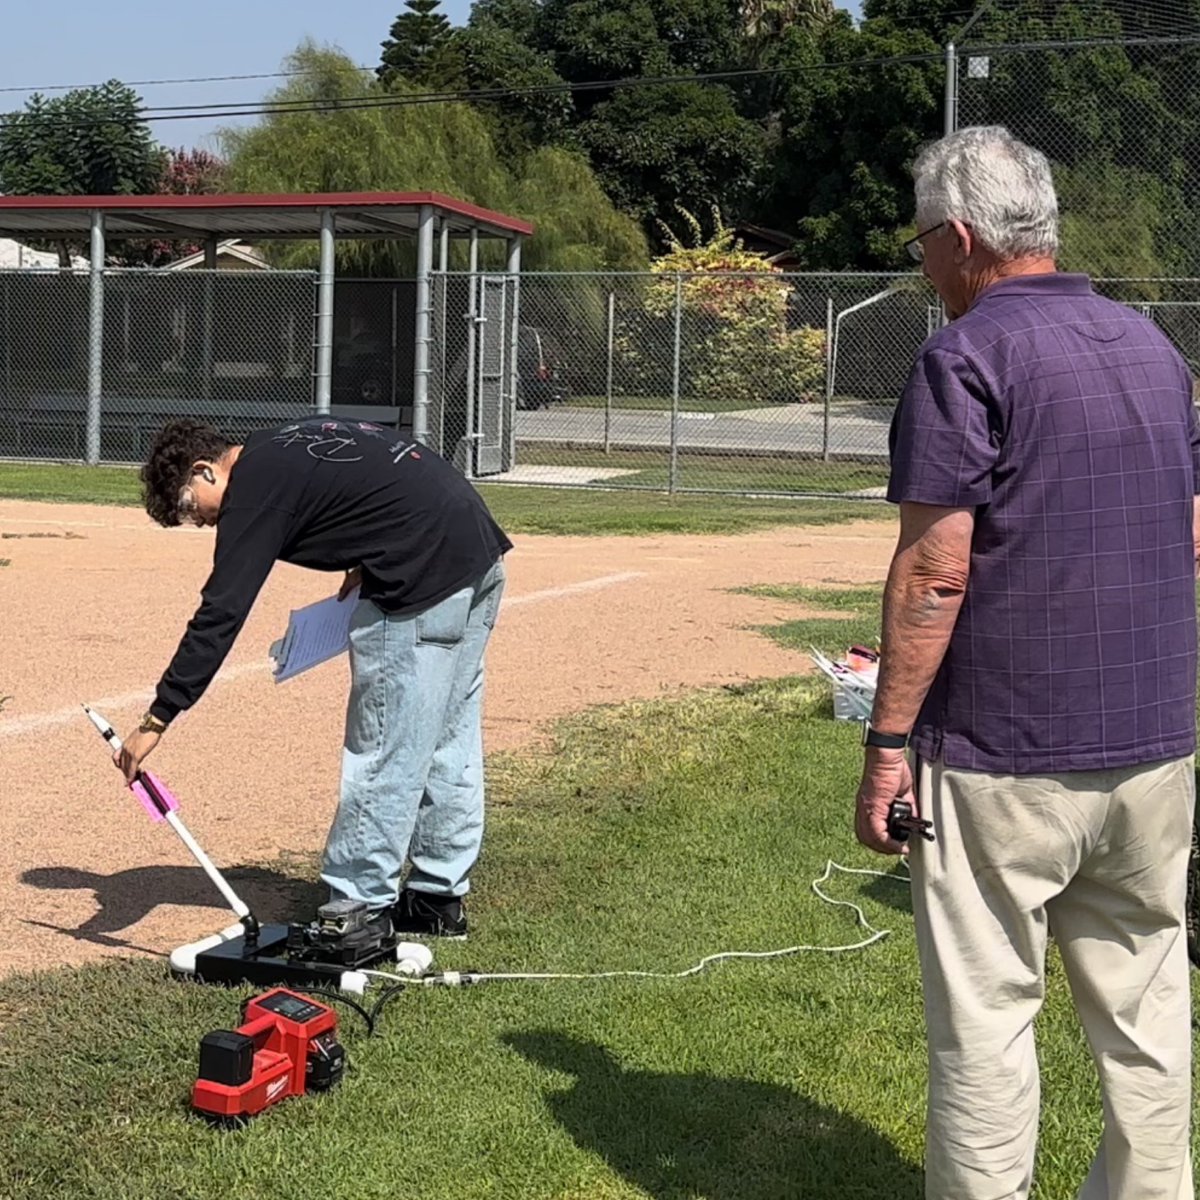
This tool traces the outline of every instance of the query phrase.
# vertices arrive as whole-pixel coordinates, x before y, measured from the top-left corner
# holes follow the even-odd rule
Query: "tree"
[[[506,113],[530,144],[577,145],[584,150],[616,206],[638,218],[649,237],[658,237],[657,219],[673,214],[678,203],[707,208],[714,202],[733,212],[751,187],[762,156],[763,128],[743,115],[741,91],[720,81],[672,83],[669,78],[735,70],[747,65],[749,50],[736,0],[505,0],[482,0],[463,38],[467,44],[487,31],[494,52],[473,59],[472,88],[513,86],[512,63],[520,61],[538,83],[572,85],[572,93],[527,93],[506,102]],[[605,86],[613,82],[646,77],[668,80],[643,87]],[[525,59],[513,56],[518,45]]]
[[[859,30],[844,16],[815,33],[795,28],[787,32],[769,61],[783,68],[772,102],[776,110],[776,135],[753,214],[765,224],[797,233],[797,252],[812,269],[893,268],[903,265],[900,231],[912,221],[914,203],[910,165],[922,143],[941,134],[943,73],[935,42],[920,30],[895,28],[890,21],[867,21]],[[859,65],[865,60],[885,60],[883,65]],[[925,55],[929,61],[895,61]]]
[[[211,195],[225,191],[226,163],[217,156],[205,150],[179,148],[166,152],[156,192],[163,195]],[[122,245],[117,257],[123,265],[158,267],[198,252],[203,247],[187,240],[156,240],[127,242]]]
[[[487,119],[466,103],[405,104],[420,94],[400,79],[387,88],[378,83],[364,85],[362,74],[346,56],[304,45],[289,58],[286,68],[296,75],[268,101],[323,103],[324,111],[273,111],[252,128],[226,131],[221,138],[229,161],[229,183],[232,190],[256,192],[411,191],[435,191],[531,220],[538,230],[526,249],[525,263],[532,268],[589,270],[634,269],[646,263],[645,243],[635,223],[614,210],[584,159],[562,148],[546,148],[512,164],[501,159]],[[369,275],[412,275],[415,256],[410,242],[337,241],[338,269]],[[312,266],[316,249],[309,244],[283,246],[272,257],[290,266]],[[365,94],[385,102],[368,107],[338,108],[337,101]],[[490,247],[487,265],[501,265]]]
[[[37,93],[27,101],[24,111],[0,118],[0,191],[14,195],[89,195],[142,194],[154,192],[162,173],[164,156],[141,117],[142,102],[134,90],[114,80],[99,86],[72,90],[51,100]],[[64,241],[57,246],[63,267],[70,265],[71,247]]]
[[[983,6],[986,0],[863,0],[863,15],[866,21],[879,22],[887,21],[891,28],[918,31],[930,37],[940,45],[952,39],[970,20],[974,12]]]
[[[462,58],[467,85],[474,92],[498,91],[502,94],[493,101],[477,101],[475,107],[491,119],[494,136],[506,159],[511,161],[538,147],[570,144],[574,114],[571,98],[550,57],[529,43],[523,35],[530,14],[501,10],[505,18],[516,23],[513,29],[488,14],[499,6],[480,4],[472,11],[468,26],[455,32],[456,45]]]
[[[836,10],[832,0],[741,0],[740,15],[746,33],[750,38],[777,37],[792,25],[802,24],[816,28],[834,19]]]
[[[392,25],[389,39],[382,43],[383,51],[377,73],[382,82],[389,83],[398,78],[413,84],[449,89],[457,88],[462,83],[463,65],[453,38],[453,30],[448,18],[440,10],[441,0],[404,0],[407,12],[400,14]]]
[[[188,150],[181,148],[167,152],[159,187],[160,194],[175,195],[207,195],[220,193],[225,187],[226,164],[221,158],[203,149]]]
[[[762,155],[762,129],[740,115],[730,90],[691,82],[619,89],[611,99],[597,105],[579,128],[579,136],[607,190],[618,207],[640,219],[649,232],[659,232],[657,222],[686,204],[737,212],[753,186]]]

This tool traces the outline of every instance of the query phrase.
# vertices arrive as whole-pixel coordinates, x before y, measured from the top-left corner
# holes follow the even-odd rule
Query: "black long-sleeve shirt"
[[[362,567],[362,595],[389,613],[415,612],[441,601],[483,574],[511,545],[473,486],[435,452],[382,426],[317,418],[250,435],[233,467],[217,519],[213,569],[201,593],[201,602],[159,684],[151,713],[167,722],[199,700],[227,656],[276,560],[330,572]]]

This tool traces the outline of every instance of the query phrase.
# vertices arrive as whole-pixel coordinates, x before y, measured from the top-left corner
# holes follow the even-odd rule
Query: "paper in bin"
[[[817,667],[834,682],[835,718],[864,720],[869,719],[873,706],[876,688],[875,680],[843,664],[834,662],[814,647],[810,647],[812,659]],[[844,716],[837,711],[842,706],[849,710]]]

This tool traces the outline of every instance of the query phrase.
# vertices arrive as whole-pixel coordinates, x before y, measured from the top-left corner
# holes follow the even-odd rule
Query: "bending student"
[[[914,801],[937,839],[911,848],[912,889],[925,1002],[929,1064],[925,1194],[929,1200],[1023,1200],[1030,1192],[1039,1114],[1039,1077],[1032,1026],[1044,996],[1047,935],[1053,933],[1099,1073],[1104,1103],[1104,1133],[1080,1200],[1192,1200],[1190,1158],[1191,1025],[1184,892],[1195,795],[1196,601],[1196,494],[1200,487],[1200,448],[1190,370],[1150,320],[1095,293],[1087,276],[1056,273],[1058,209],[1047,159],[1000,128],[966,128],[923,151],[914,167],[918,232],[910,243],[953,320],[925,342],[893,419],[890,500],[900,505],[901,529],[884,599],[884,646],[857,807],[857,836],[875,851],[899,853],[886,828],[887,807],[896,796]]]
[[[318,418],[255,434],[236,446],[206,425],[186,420],[172,422],[157,437],[141,474],[147,513],[161,525],[216,526],[214,561],[201,601],[138,729],[125,739],[116,763],[131,780],[177,714],[195,704],[219,670],[276,559],[319,570],[347,572],[339,595],[361,588],[350,631],[351,687],[346,721],[340,799],[324,851],[322,876],[334,897],[366,902],[378,927],[417,935],[466,936],[463,900],[482,843],[484,790],[481,724],[485,650],[497,617],[504,585],[503,554],[512,547],[472,485],[432,450],[379,426]],[[398,890],[406,859],[411,867],[402,893]]]

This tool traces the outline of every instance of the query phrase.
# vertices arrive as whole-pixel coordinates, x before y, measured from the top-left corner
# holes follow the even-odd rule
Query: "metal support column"
[[[477,361],[477,346],[479,317],[479,233],[477,227],[473,227],[470,234],[469,253],[469,298],[467,318],[467,328],[468,344],[467,349],[464,474],[469,479],[474,478],[476,449],[478,442],[477,419],[475,410]]]
[[[516,424],[517,412],[519,324],[520,280],[522,256],[522,237],[509,238],[508,245],[507,274],[511,297],[511,321],[508,348],[508,373],[509,377],[508,400],[503,410],[504,423],[502,435],[502,470],[510,471],[515,463]]]
[[[103,363],[104,280],[105,236],[104,214],[99,210],[93,210],[91,214],[90,247],[88,370],[86,438],[85,461],[93,466],[99,463],[101,451],[101,418]]]
[[[682,275],[677,273],[675,290],[672,400],[670,427],[669,463],[668,474],[668,493],[674,494],[678,485],[678,449],[681,378],[682,306]]]
[[[447,396],[446,386],[448,350],[447,310],[449,283],[448,279],[450,236],[449,225],[443,217],[440,224],[439,267],[438,324],[436,333],[438,394],[437,403],[438,428],[437,433],[437,445],[440,452],[447,457],[451,456],[456,448],[446,446],[446,418]]]
[[[202,397],[206,400],[211,400],[213,373],[214,350],[213,345],[213,306],[215,282],[213,274],[217,267],[217,251],[218,239],[214,234],[205,239],[203,264],[205,273],[204,280],[202,341]]]
[[[335,250],[335,212],[330,209],[323,209],[320,214],[320,251],[318,276],[317,355],[315,397],[316,411],[321,414],[329,414],[331,405],[332,383],[334,292]]]
[[[433,266],[433,242],[435,215],[432,205],[422,205],[420,209],[418,232],[416,284],[416,316],[413,406],[413,437],[415,441],[428,442],[428,408],[430,373],[431,310],[432,306],[431,277]]]
[[[956,131],[957,127],[958,73],[957,51],[954,43],[948,43],[945,48],[944,124],[944,134],[948,135]]]
[[[613,381],[615,326],[615,294],[611,289],[608,295],[607,314],[605,411],[604,424],[604,454],[611,454],[611,435],[613,400]]]
[[[833,297],[829,297],[827,301],[826,316],[825,351],[825,386],[822,445],[822,460],[826,462],[830,461],[830,422],[835,370],[835,318]]]

